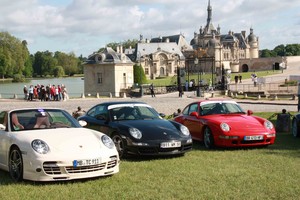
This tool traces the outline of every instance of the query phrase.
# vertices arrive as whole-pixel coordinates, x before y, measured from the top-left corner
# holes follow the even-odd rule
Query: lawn
[[[183,156],[166,158],[133,158],[121,161],[119,173],[110,177],[90,179],[83,181],[60,182],[50,183],[38,183],[27,181],[19,183],[15,183],[10,180],[8,173],[0,171],[0,199],[7,199],[84,199],[300,199],[300,139],[292,137],[291,133],[278,133],[275,144],[266,148],[228,149],[224,149],[206,150],[201,143],[195,142],[192,151],[187,153]],[[261,116],[268,117],[273,113],[256,113]]]

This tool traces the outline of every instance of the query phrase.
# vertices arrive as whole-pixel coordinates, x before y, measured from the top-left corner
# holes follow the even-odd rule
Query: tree
[[[62,66],[56,66],[53,71],[54,78],[55,77],[63,77],[65,74],[64,70]]]
[[[134,67],[134,83],[138,83],[140,85],[144,83],[147,83],[147,80],[143,69],[141,65],[137,64],[135,64]]]
[[[80,59],[76,57],[74,53],[70,53],[68,54],[61,52],[57,52],[59,51],[55,52],[54,58],[56,58],[58,62],[58,65],[63,67],[65,74],[69,75],[70,76],[74,75],[74,74],[78,73],[79,69],[78,66],[79,60]]]
[[[46,76],[53,75],[53,71],[55,67],[56,65],[57,67],[57,60],[53,57],[53,53],[48,51],[43,52],[39,52],[38,50],[34,56],[33,69],[34,75],[37,76]]]
[[[0,70],[2,74],[3,77],[6,76],[12,77],[13,75],[17,74],[24,75],[22,74],[25,68],[25,63],[28,61],[29,57],[29,52],[27,48],[27,44],[26,40],[21,41],[7,32],[0,32],[0,49],[1,61],[2,65],[0,65]]]
[[[276,56],[275,52],[271,51],[273,50],[264,49],[262,50],[261,51],[261,57],[275,57]]]

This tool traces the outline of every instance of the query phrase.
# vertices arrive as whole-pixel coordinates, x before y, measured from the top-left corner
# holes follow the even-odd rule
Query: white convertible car
[[[96,131],[84,128],[66,111],[59,109],[40,109],[35,108],[31,109],[22,109],[0,112],[0,168],[8,172],[13,180],[18,181],[23,179],[35,181],[56,181],[77,179],[111,175],[119,172],[119,155],[111,138],[104,134]]]

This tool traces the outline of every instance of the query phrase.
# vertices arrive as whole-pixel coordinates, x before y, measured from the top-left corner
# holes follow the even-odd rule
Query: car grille
[[[67,166],[65,167],[65,171],[70,174],[79,173],[87,173],[91,172],[98,171],[105,169],[105,168],[110,169],[116,166],[118,162],[117,157],[118,156],[112,156],[110,161],[106,163],[101,163],[96,165],[84,166],[79,167]],[[57,162],[44,162],[43,167],[44,170],[46,174],[53,175],[58,175],[62,174],[62,172],[61,167],[57,165]]]

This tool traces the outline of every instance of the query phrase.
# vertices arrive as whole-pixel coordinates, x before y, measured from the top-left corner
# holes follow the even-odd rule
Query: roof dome
[[[248,39],[249,42],[257,42],[257,38],[255,34],[253,32],[253,28],[250,28],[250,33],[247,39]]]
[[[253,32],[252,34],[249,34],[248,39],[249,42],[257,42],[257,38],[255,34],[254,36]]]

